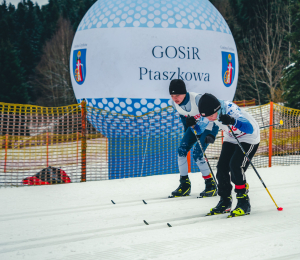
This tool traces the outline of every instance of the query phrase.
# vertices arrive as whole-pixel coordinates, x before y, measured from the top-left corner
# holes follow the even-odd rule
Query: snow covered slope
[[[190,197],[170,199],[164,199],[179,185],[179,175],[169,175],[117,180],[35,187],[12,188],[0,189],[1,198],[0,207],[0,259],[55,260],[71,260],[118,259],[122,260],[169,259],[236,259],[240,260],[247,259],[300,259],[300,204],[299,200],[300,188],[300,165],[257,169],[278,205],[284,209],[278,213],[274,204],[253,170],[247,170],[247,179],[250,185],[250,196],[252,208],[251,215],[227,220],[227,215],[203,217],[209,210],[217,204],[219,197],[200,199],[196,198],[199,192],[204,189],[204,182],[199,173],[190,174],[192,185],[192,192]],[[143,220],[150,224],[145,226]],[[236,205],[235,197],[232,206]],[[173,227],[167,227],[168,222]],[[112,200],[117,204],[112,204]]]

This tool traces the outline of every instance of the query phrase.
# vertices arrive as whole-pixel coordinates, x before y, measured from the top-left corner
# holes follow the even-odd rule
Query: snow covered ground
[[[252,209],[250,216],[228,219],[226,215],[203,217],[209,210],[217,204],[219,197],[201,199],[197,199],[197,195],[204,187],[204,183],[199,173],[190,174],[192,185],[192,195],[184,198],[164,199],[178,186],[179,174],[115,180],[34,187],[10,188],[1,188],[0,215],[0,260],[12,259],[43,260],[71,260],[118,259],[122,260],[169,259],[239,259],[283,259],[287,260],[300,259],[300,204],[299,200],[300,188],[300,166],[278,166],[270,168],[259,168],[258,171],[278,205],[284,208],[282,212],[277,211],[274,204],[253,170],[247,170],[247,179],[250,185],[250,194]],[[150,225],[144,225],[143,220],[147,221]],[[236,205],[235,197],[232,206]],[[168,222],[173,227],[167,227]],[[112,204],[112,200],[117,204]]]

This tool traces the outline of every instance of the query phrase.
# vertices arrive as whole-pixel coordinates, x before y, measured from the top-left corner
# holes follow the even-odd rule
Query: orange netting
[[[163,109],[140,116],[126,116],[87,106],[84,102],[80,104],[54,108],[15,104],[0,103],[0,139],[1,143],[0,162],[0,186],[17,186],[24,185],[24,179],[42,172],[49,175],[48,182],[53,183],[60,183],[65,173],[73,183],[74,182],[110,179],[173,173],[178,172],[176,151],[182,136],[182,126],[177,113],[171,106]],[[265,167],[273,165],[279,165],[300,164],[300,110],[291,109],[277,104],[270,103],[265,105],[248,107],[243,108],[252,114],[261,127],[261,143],[253,161],[255,167]],[[222,132],[220,131],[215,143],[208,147],[206,153],[214,170],[221,150],[222,140]],[[197,167],[192,160],[190,167],[191,171],[198,171]],[[271,124],[275,124],[272,128],[266,127]],[[284,121],[283,125],[279,125],[280,120]],[[48,167],[54,167],[55,171]]]

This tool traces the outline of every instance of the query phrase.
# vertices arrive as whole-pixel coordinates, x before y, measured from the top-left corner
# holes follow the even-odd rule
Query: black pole
[[[198,143],[202,152],[203,156],[204,156],[207,163],[211,172],[213,178],[216,184],[218,184],[214,175],[211,167],[208,160],[203,148],[201,143],[197,136],[197,133],[195,129],[193,128],[195,127],[191,127],[194,133]]]
[[[282,207],[278,207],[278,206],[268,190],[266,186],[260,176],[252,162],[247,155],[245,151],[241,145],[239,141],[230,127],[227,124],[227,126],[231,132],[238,144],[240,148],[250,163],[257,175],[263,185],[267,191],[274,203],[277,208],[278,211],[282,211],[283,209]]]
[[[282,125],[281,121],[280,123],[270,125],[261,127],[259,128],[261,129],[269,127],[278,125]]]

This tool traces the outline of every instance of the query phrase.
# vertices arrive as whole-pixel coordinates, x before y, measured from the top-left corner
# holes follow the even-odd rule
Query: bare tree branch
[[[42,95],[37,101],[38,104],[45,106],[59,106],[68,105],[76,102],[74,92],[71,84],[69,62],[70,52],[74,33],[70,22],[62,18],[60,18],[58,22],[58,30],[52,39],[45,44],[44,53],[36,69],[37,75],[34,85],[41,91]]]
[[[245,46],[243,55],[247,58],[245,62],[246,66],[242,71],[245,74],[241,75],[245,82],[248,82],[249,86],[255,90],[259,97],[259,92],[258,83],[262,84],[268,88],[270,95],[270,99],[274,101],[276,89],[280,87],[280,80],[282,76],[282,71],[285,65],[285,58],[283,54],[284,43],[284,39],[287,33],[286,28],[287,19],[289,18],[286,6],[281,0],[266,1],[260,0],[259,4],[257,5],[255,17],[256,24],[261,25],[251,30],[245,38],[244,45]],[[260,96],[259,98],[259,104],[260,102]]]

